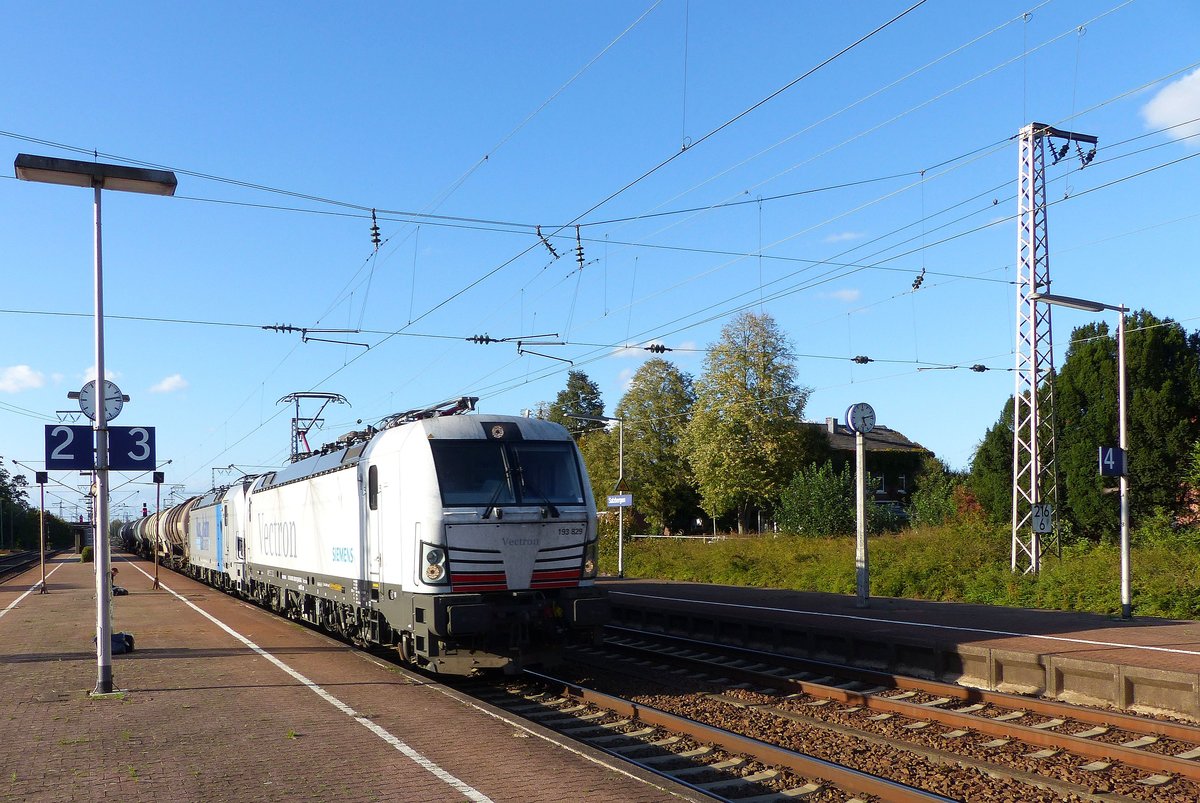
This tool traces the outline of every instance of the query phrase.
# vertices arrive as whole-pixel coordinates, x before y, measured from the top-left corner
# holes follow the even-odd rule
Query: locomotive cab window
[[[480,506],[558,504],[582,504],[584,499],[581,478],[572,443],[559,441],[533,442],[458,441],[430,441],[442,499],[444,506]]]
[[[378,510],[378,467],[374,465],[370,465],[368,472],[368,494],[369,508],[372,510]]]

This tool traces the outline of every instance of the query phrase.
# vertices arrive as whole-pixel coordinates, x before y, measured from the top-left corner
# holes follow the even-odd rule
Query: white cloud
[[[1165,133],[1176,140],[1200,134],[1200,89],[1200,68],[1165,86],[1148,102],[1140,110],[1148,128],[1159,129],[1178,125]],[[1200,147],[1200,143],[1191,140],[1192,147]]]
[[[97,370],[95,364],[91,364],[83,373],[81,382],[84,383],[97,379]],[[106,365],[105,377],[106,381],[115,382],[120,378],[121,373],[113,370]]]
[[[846,302],[856,302],[861,296],[861,291],[857,289],[844,289],[833,291],[824,295],[832,298]]]
[[[836,243],[850,241],[860,239],[866,235],[862,232],[847,231],[828,235],[824,238],[824,242],[829,243]]]
[[[180,374],[176,373],[165,378],[150,388],[150,392],[157,393],[168,393],[185,389],[188,387],[188,383]]]
[[[631,382],[633,377],[636,372],[634,370],[626,368],[619,373],[618,380],[620,387],[627,392],[631,386]]]
[[[27,365],[17,365],[0,369],[0,392],[17,393],[26,390],[40,388],[45,384],[45,378],[43,374]]]

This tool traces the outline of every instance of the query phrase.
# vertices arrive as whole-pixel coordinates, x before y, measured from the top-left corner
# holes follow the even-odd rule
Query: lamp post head
[[[173,172],[169,171],[24,154],[18,154],[14,162],[14,171],[18,179],[36,182],[169,196],[174,194],[177,186],[177,180]]]
[[[1107,310],[1125,313],[1129,309],[1121,305],[1113,305],[1067,296],[1036,292],[1030,294],[1029,298],[1034,301],[1040,301],[1048,304],[1066,307],[1089,312],[1097,313]]]

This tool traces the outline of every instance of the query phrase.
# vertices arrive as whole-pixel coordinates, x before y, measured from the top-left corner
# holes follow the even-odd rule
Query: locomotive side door
[[[361,550],[363,565],[362,576],[366,578],[367,586],[371,597],[377,597],[380,588],[382,569],[382,556],[381,547],[385,506],[381,502],[381,473],[379,465],[369,460],[364,460],[359,463],[359,479],[361,491],[361,532],[365,533]]]

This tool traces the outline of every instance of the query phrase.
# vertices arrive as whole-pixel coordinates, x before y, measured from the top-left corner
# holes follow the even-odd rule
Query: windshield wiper
[[[493,510],[495,510],[497,519],[503,518],[503,511],[498,507],[497,503],[502,491],[512,486],[512,471],[506,468],[504,474],[505,475],[504,482],[498,484],[480,519],[489,519]]]

